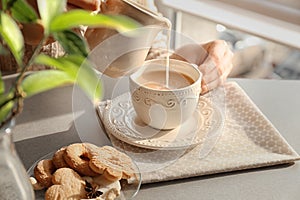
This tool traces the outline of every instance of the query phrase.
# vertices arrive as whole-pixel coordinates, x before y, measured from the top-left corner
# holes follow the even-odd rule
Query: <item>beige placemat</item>
[[[123,150],[127,153],[136,161],[142,172],[142,182],[147,183],[164,181],[191,177],[218,173],[269,166],[293,162],[300,159],[298,155],[251,100],[237,83],[233,82],[229,82],[224,85],[225,99],[224,125],[220,134],[216,134],[216,137],[194,147],[188,149],[178,150],[151,150],[133,146],[121,141],[110,135],[113,145]],[[208,154],[204,154],[206,150]]]

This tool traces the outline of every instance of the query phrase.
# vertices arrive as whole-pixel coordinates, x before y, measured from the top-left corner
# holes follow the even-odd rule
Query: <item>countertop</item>
[[[17,118],[17,125],[14,130],[14,139],[18,153],[26,168],[29,168],[37,159],[46,154],[55,150],[60,147],[74,142],[87,141],[92,141],[98,145],[109,144],[109,142],[104,135],[93,107],[86,97],[76,87],[68,86],[69,87],[58,88],[32,97],[25,101],[25,108],[22,114]],[[142,185],[141,189],[134,199],[141,199],[145,200],[150,199],[170,199],[174,200],[179,199],[223,199],[236,199],[251,200],[256,199],[269,200],[298,200],[300,197],[300,163],[297,162],[291,165],[284,165],[259,169],[250,170],[197,177],[173,181]],[[261,80],[239,79],[231,79],[228,81],[236,81],[245,91],[262,112],[279,131],[289,144],[293,147],[296,152],[300,153],[300,135],[299,130],[300,108],[300,81],[282,80]],[[117,95],[125,89],[126,84],[122,80],[115,84],[106,84],[103,100]],[[121,90],[115,85],[122,85]]]

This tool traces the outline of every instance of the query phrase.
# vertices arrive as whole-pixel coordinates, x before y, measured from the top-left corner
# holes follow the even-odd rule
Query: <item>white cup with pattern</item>
[[[176,128],[190,118],[196,110],[201,90],[201,86],[202,74],[195,65],[182,61],[170,59],[169,64],[169,71],[166,76],[167,63],[167,59],[154,59],[145,62],[145,64],[137,71],[130,76],[130,88],[132,103],[138,117],[146,124],[156,129],[163,130],[167,130]]]

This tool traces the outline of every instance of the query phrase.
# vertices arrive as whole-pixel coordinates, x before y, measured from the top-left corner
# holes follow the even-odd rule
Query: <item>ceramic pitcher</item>
[[[158,33],[165,29],[169,29],[171,24],[169,20],[130,0],[108,0],[101,3],[101,13],[106,14],[115,14],[128,16],[140,23],[143,27],[133,30],[132,36],[121,34],[114,30],[105,28],[92,29],[88,29],[85,36],[92,50],[90,57],[95,66],[96,69],[105,74],[111,77],[118,77],[131,74],[137,68],[142,65],[152,44]]]

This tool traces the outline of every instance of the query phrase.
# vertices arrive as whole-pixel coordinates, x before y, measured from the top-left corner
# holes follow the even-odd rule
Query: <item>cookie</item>
[[[128,179],[134,176],[134,169],[132,161],[130,157],[114,148],[109,146],[105,146],[100,148],[92,150],[90,152],[91,157],[90,158],[89,165],[91,169],[99,174],[103,174],[108,180],[113,181],[119,180],[122,179]]]
[[[55,200],[70,199],[77,200],[83,199],[86,197],[87,193],[85,190],[85,183],[84,181],[79,174],[72,169],[70,168],[59,168],[61,169],[57,169],[52,178],[53,185],[47,189],[46,193],[45,194],[45,199],[48,200]]]
[[[66,199],[79,200],[88,198],[107,199],[114,199],[120,195],[121,186],[119,180],[122,179],[129,179],[134,177],[134,167],[130,157],[114,148],[109,146],[99,147],[89,143],[75,143],[57,150],[52,159],[42,160],[35,166],[34,173],[35,179],[31,177],[32,186],[37,190],[47,188],[45,195],[45,200],[61,200]]]
[[[53,163],[57,169],[60,168],[62,168],[69,167],[69,166],[65,161],[63,157],[64,153],[65,153],[66,147],[63,147],[58,150],[56,152],[53,156],[52,159]]]
[[[52,183],[56,185],[65,185],[70,184],[70,181],[74,181],[77,185],[85,182],[83,180],[81,177],[77,172],[72,169],[68,168],[61,168],[56,170],[52,177]]]
[[[48,188],[45,194],[45,200],[63,200],[67,199],[67,198],[64,191],[63,190],[64,188],[60,185],[53,185],[49,188]]]
[[[34,169],[34,175],[37,181],[41,186],[48,187],[52,185],[52,175],[55,171],[56,169],[51,159],[46,159],[38,162]]]
[[[89,148],[96,148],[96,146],[92,147],[93,145],[85,143],[76,143],[69,145],[65,150],[65,154],[64,152],[63,157],[67,164],[73,169],[82,175],[89,176],[94,176],[99,175],[99,174],[92,170],[89,165],[90,157],[91,157]]]

